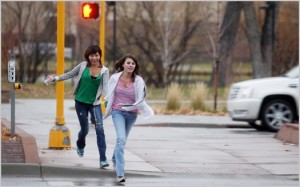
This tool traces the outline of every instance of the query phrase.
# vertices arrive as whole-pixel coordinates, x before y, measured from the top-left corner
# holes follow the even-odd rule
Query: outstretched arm
[[[69,79],[75,76],[79,73],[81,64],[76,65],[73,69],[68,72],[65,73],[61,75],[56,75],[54,74],[48,75],[44,82],[47,86],[50,82],[54,82],[63,81]]]

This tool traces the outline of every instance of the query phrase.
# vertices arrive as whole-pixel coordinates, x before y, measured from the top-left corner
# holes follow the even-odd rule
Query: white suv
[[[283,124],[298,121],[299,117],[298,113],[299,103],[299,66],[296,66],[285,74],[279,77],[274,77],[258,79],[249,80],[236,83],[231,86],[227,102],[227,109],[232,120],[237,121],[245,121],[258,130],[267,130],[275,132],[279,130]]]

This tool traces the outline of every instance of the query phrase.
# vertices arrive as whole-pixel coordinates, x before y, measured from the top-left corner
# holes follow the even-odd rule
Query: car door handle
[[[289,84],[288,87],[293,88],[298,88],[298,84]]]

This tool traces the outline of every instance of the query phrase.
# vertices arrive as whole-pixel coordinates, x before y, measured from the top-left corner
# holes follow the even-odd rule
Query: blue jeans
[[[102,113],[100,105],[85,104],[77,101],[75,101],[75,107],[76,111],[79,121],[81,129],[78,134],[77,147],[80,149],[84,149],[86,145],[86,137],[89,131],[89,126],[88,113],[90,113],[92,118],[95,120],[95,127],[97,139],[97,144],[100,157],[100,161],[105,161],[107,160],[106,155],[106,144],[104,130],[103,126]]]
[[[137,118],[137,113],[128,111],[113,110],[112,113],[112,118],[117,136],[116,144],[113,155],[112,160],[112,162],[116,164],[116,172],[117,176],[124,176],[124,169],[125,165],[124,154],[124,150],[129,133]]]

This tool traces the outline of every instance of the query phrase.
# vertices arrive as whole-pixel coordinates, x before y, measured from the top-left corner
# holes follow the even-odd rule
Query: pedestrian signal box
[[[99,7],[98,3],[83,3],[81,7],[82,11],[82,18],[87,19],[97,19],[99,16]]]

